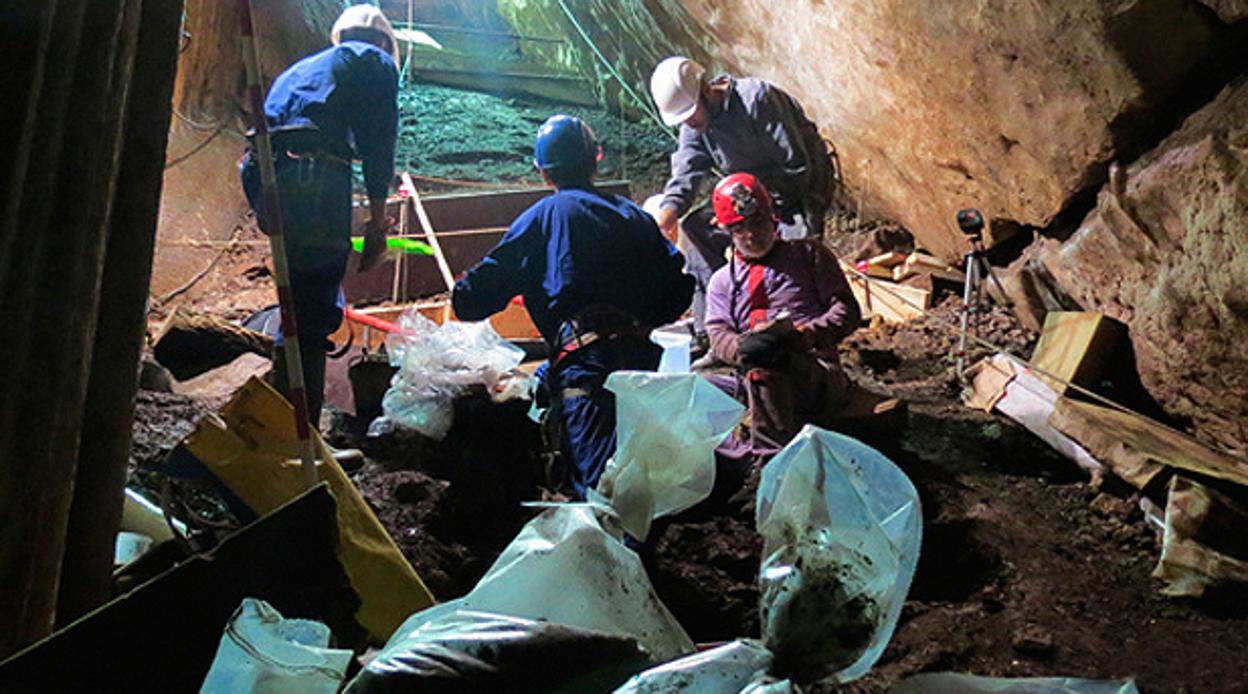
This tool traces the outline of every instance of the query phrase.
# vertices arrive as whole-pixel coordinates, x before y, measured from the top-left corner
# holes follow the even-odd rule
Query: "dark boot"
[[[326,362],[326,351],[321,347],[311,348],[301,344],[301,354],[309,424],[315,429],[319,429],[319,423],[323,402]],[[284,347],[276,347],[272,356],[273,364],[271,382],[275,389],[290,401],[289,380]]]

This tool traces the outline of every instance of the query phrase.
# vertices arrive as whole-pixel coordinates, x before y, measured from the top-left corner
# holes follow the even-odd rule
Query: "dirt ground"
[[[1134,498],[1111,485],[1092,489],[1083,473],[1024,430],[1003,419],[961,406],[954,368],[956,301],[938,304],[931,317],[902,326],[866,327],[846,340],[842,356],[851,375],[861,385],[905,399],[909,407],[907,428],[868,440],[903,468],[920,491],[925,527],[918,571],[894,638],[871,674],[839,691],[876,692],[913,673],[948,670],[998,676],[1134,677],[1144,692],[1248,692],[1248,608],[1177,601],[1162,597],[1150,574],[1160,548],[1158,534],[1144,521]],[[440,599],[453,598],[469,590],[534,510],[519,503],[547,499],[536,428],[525,418],[525,402],[496,407],[480,396],[460,399],[451,435],[438,444],[412,435],[362,439],[362,423],[339,417],[330,439],[337,445],[361,445],[369,461],[351,476],[413,565]],[[758,634],[757,578],[761,541],[753,529],[753,501],[748,489],[726,504],[656,525],[654,541],[642,551],[657,591],[696,642],[709,643]],[[205,279],[178,296],[152,304],[152,329],[177,305],[236,320],[273,301],[262,237],[246,224]],[[143,391],[136,416],[132,485],[151,488],[151,469],[203,413],[202,405],[172,394]],[[513,144],[487,149],[508,154],[493,159],[415,154],[429,143],[412,141],[412,169],[447,178],[480,176],[472,161],[495,168],[494,180],[524,180],[527,141],[544,114],[519,113],[511,126],[476,118],[482,127],[514,131]],[[994,309],[978,321],[977,334],[1025,355],[1035,341],[1001,309]],[[446,127],[479,109],[478,95],[441,95],[431,88],[406,99],[430,98],[447,108]],[[440,121],[428,113],[405,123],[416,134]],[[662,171],[666,163],[642,157],[629,166]],[[855,239],[833,239],[834,248],[855,255]],[[512,158],[523,163],[514,172],[502,164]]]
[[[845,364],[858,382],[902,397],[910,404],[907,429],[871,442],[902,467],[920,490],[925,526],[919,569],[893,640],[871,674],[841,691],[879,692],[910,673],[949,670],[999,676],[1134,677],[1143,692],[1230,692],[1248,689],[1248,620],[1243,609],[1164,599],[1150,575],[1160,544],[1131,497],[1095,490],[1086,483],[1083,473],[1013,423],[961,406],[952,367],[952,335],[930,318],[904,326],[862,330],[846,341]],[[371,459],[352,478],[438,598],[451,598],[468,591],[532,512],[518,502],[543,498],[539,443],[520,403],[498,408],[479,397],[459,401],[456,426],[446,441],[434,443],[416,437],[361,440],[344,427],[334,432],[337,444],[361,443]],[[752,528],[752,498],[747,492],[722,508],[656,526],[657,541],[643,552],[659,595],[698,643],[758,635],[757,578],[761,541]],[[143,393],[136,429],[136,456],[150,460],[171,446],[198,409],[173,395]],[[998,309],[988,317],[990,339],[1026,347],[1030,338]],[[953,316],[955,307],[944,304],[935,315]]]

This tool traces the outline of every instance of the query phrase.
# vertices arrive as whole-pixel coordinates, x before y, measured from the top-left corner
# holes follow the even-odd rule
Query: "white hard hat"
[[[390,45],[390,54],[397,66],[399,59],[397,39],[390,23],[381,10],[372,5],[364,4],[359,4],[347,8],[334,23],[331,33],[331,40],[334,45],[340,45],[342,32],[352,29],[370,29],[381,33],[389,39]]]
[[[701,91],[702,81],[706,71],[700,64],[688,58],[676,56],[667,58],[658,64],[651,77],[651,92],[665,124],[672,126],[678,125],[693,115],[697,107]]]

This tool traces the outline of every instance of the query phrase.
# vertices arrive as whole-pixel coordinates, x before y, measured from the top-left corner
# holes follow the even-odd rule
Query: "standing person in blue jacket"
[[[333,46],[296,62],[273,81],[265,102],[265,116],[271,135],[292,292],[295,303],[310,423],[318,425],[322,403],[328,338],[342,322],[340,287],[349,256],[352,218],[352,158],[361,159],[371,216],[366,225],[361,271],[372,267],[381,259],[385,245],[385,200],[392,177],[397,126],[397,45],[392,28],[380,10],[370,5],[354,5],[343,12],[332,29]],[[240,165],[244,189],[264,231],[266,224],[257,155],[250,146]],[[274,360],[274,385],[285,394],[288,380],[280,335]]]
[[[773,195],[781,238],[822,237],[825,214],[830,204],[834,168],[825,142],[796,99],[767,81],[722,75],[708,81],[705,68],[689,58],[676,56],[663,60],[651,76],[651,92],[664,122],[670,126],[680,125],[678,147],[671,157],[671,176],[664,189],[657,220],[662,232],[675,243],[680,228],[686,237],[687,271],[695,277],[694,328],[700,345],[705,346],[706,288],[714,271],[725,264],[725,253],[731,245],[731,238],[713,223],[709,205],[680,221],[698,201],[703,184],[718,170],[719,174],[750,173],[759,179]]]
[[[547,120],[537,132],[534,163],[555,192],[521,213],[495,248],[456,284],[453,295],[453,310],[463,320],[482,320],[503,309],[514,296],[522,295],[528,312],[553,352],[543,379],[551,400],[550,418],[559,426],[558,440],[576,495],[581,498],[595,485],[615,447],[615,400],[603,385],[610,372],[623,369],[654,370],[662,351],[648,339],[651,328],[675,320],[689,305],[693,281],[682,273],[683,257],[660,233],[653,219],[629,199],[601,192],[591,184],[601,154],[593,131],[578,118],[559,114]]]

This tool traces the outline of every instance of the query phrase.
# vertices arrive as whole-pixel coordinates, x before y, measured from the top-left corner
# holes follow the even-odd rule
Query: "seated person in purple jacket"
[[[709,284],[706,323],[712,351],[721,361],[737,367],[736,373],[709,375],[711,382],[748,405],[748,424],[720,449],[728,456],[763,461],[786,445],[807,422],[817,423],[844,403],[850,385],[839,363],[837,344],[860,324],[860,309],[834,255],[817,240],[785,240],[778,237],[772,197],[753,175],[741,173],[725,177],[715,188],[712,199],[717,224],[731,234],[734,250],[728,264],[714,273]]]

